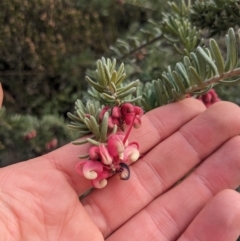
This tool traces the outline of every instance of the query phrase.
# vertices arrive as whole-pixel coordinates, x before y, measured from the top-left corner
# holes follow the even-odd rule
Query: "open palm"
[[[215,104],[207,110],[198,100],[187,99],[178,103],[170,104],[166,106],[152,111],[143,116],[142,128],[132,131],[130,139],[139,141],[142,158],[131,166],[131,178],[127,181],[120,181],[117,175],[109,179],[107,187],[103,189],[93,191],[80,201],[78,197],[91,187],[90,183],[75,172],[75,166],[79,161],[78,156],[88,150],[88,146],[74,146],[70,144],[44,156],[31,160],[0,169],[0,226],[1,240],[48,241],[80,241],[99,241],[103,240],[112,241],[135,241],[139,240],[162,241],[177,240],[181,241],[194,240],[210,241],[214,240],[233,241],[237,239],[240,229],[240,198],[238,193],[230,190],[236,188],[240,182],[240,136],[240,111],[238,107],[230,103],[223,102]]]

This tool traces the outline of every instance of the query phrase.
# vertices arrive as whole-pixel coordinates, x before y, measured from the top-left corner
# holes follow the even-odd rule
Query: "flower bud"
[[[135,117],[135,113],[130,113],[126,114],[123,118],[123,119],[126,124],[126,125],[130,125]]]
[[[98,177],[98,176],[103,170],[103,166],[100,162],[96,161],[89,160],[85,162],[82,167],[82,173],[85,178],[92,180]],[[77,164],[76,169],[78,172],[79,174],[79,167],[78,165],[80,164]]]
[[[143,116],[144,112],[142,108],[138,106],[134,106],[134,110],[135,114],[139,116],[139,117]]]
[[[111,116],[115,118],[120,118],[121,116],[121,110],[119,106],[114,106],[112,109],[112,111]]]
[[[124,115],[124,116],[128,114],[129,113],[133,113],[134,111],[134,106],[132,104],[128,103],[124,103],[123,105],[122,103],[121,110],[122,115]]]
[[[116,118],[114,118],[110,116],[108,119],[108,127],[111,129],[113,129],[116,123],[117,126],[118,125],[120,124],[118,119]]]

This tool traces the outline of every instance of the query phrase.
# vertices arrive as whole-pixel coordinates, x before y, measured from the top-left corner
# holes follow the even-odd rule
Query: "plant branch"
[[[149,45],[150,45],[159,40],[162,36],[161,34],[159,35],[155,38],[148,42],[147,42],[144,44],[132,50],[126,54],[121,57],[116,60],[119,61],[120,61],[130,56],[136,52],[137,52],[142,49],[148,46]]]
[[[186,94],[190,94],[200,89],[204,89],[202,88],[205,87],[209,86],[209,85],[220,81],[221,80],[236,76],[240,75],[240,68],[236,68],[236,69],[229,71],[221,75],[218,75],[213,77],[206,80],[202,83],[204,85],[200,87],[198,86],[200,85],[195,85],[191,87],[186,90]]]

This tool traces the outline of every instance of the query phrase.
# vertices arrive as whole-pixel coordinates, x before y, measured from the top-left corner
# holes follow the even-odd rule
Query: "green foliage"
[[[34,157],[45,153],[52,149],[65,144],[71,140],[78,137],[74,132],[70,131],[66,128],[66,124],[62,117],[59,117],[55,115],[46,115],[39,119],[35,117],[28,115],[21,115],[17,114],[13,115],[8,113],[4,107],[0,111],[0,165],[3,166],[16,162]],[[51,148],[46,145],[55,139],[56,145]],[[31,137],[31,132],[36,133]]]
[[[129,98],[137,89],[139,82],[138,80],[131,82],[127,84],[123,84],[126,74],[124,70],[124,66],[123,62],[116,71],[116,62],[115,58],[112,62],[110,59],[101,58],[103,59],[97,61],[97,68],[94,74],[96,81],[94,81],[86,75],[86,80],[90,85],[91,87],[88,92],[95,100],[88,100],[85,107],[81,100],[77,100],[75,103],[75,110],[74,114],[68,113],[68,117],[72,120],[71,124],[68,127],[78,132],[80,136],[84,136],[88,134],[92,134],[93,136],[77,142],[72,142],[75,144],[82,144],[88,142],[94,142],[96,145],[96,141],[104,142],[107,138],[108,126],[108,112],[105,113],[103,119],[99,125],[100,120],[99,115],[101,111],[104,107],[104,105],[112,106],[119,106],[125,102],[134,102],[139,100],[142,96],[138,96],[135,98]],[[117,130],[114,128],[113,133]]]
[[[240,78],[232,78],[240,75],[240,68],[236,68],[238,61],[238,57],[237,40],[233,29],[231,27],[226,35],[227,53],[227,57],[225,61],[223,55],[222,55],[218,45],[214,39],[210,39],[210,49],[198,46],[195,52],[191,52],[190,57],[185,56],[182,62],[177,63],[173,71],[169,65],[168,71],[162,73],[162,79],[154,80],[152,84],[147,86],[149,92],[143,94],[142,104],[146,111],[148,111],[157,107],[176,101],[180,100],[186,97],[186,95],[191,95],[196,96],[204,94],[216,84],[232,85],[240,82]],[[240,31],[238,33],[240,36]]]
[[[240,6],[238,0],[227,0],[229,1],[221,0],[216,0],[208,1],[200,0],[196,0],[192,6],[190,16],[191,20],[198,28],[202,29],[206,28],[209,32],[210,36],[217,35],[215,34],[220,34],[227,31],[230,26],[239,26],[240,20]]]
[[[65,114],[69,109],[72,103],[81,96],[82,89],[86,89],[86,84],[83,79],[86,68],[94,64],[95,60],[108,50],[108,45],[115,41],[118,34],[128,27],[128,21],[134,21],[140,17],[140,14],[133,14],[127,9],[125,10],[120,4],[115,4],[115,0],[97,1],[84,1],[80,0],[76,1],[66,0],[53,1],[41,0],[22,0],[24,1],[13,0],[13,1],[0,1],[0,80],[3,84],[5,92],[5,106],[15,112],[20,113],[25,110],[27,113],[40,116],[46,114]],[[128,20],[123,20],[127,14]]]
[[[100,108],[105,105],[112,105],[117,102],[121,103],[131,99],[144,107],[146,111],[170,102],[178,100],[189,94],[198,95],[211,88],[218,82],[228,85],[221,89],[222,97],[238,102],[239,87],[235,87],[234,91],[230,92],[229,84],[237,80],[238,71],[238,54],[236,50],[236,40],[233,30],[230,30],[226,39],[227,45],[227,51],[220,35],[230,29],[239,26],[239,1],[228,0],[200,1],[177,1],[169,2],[161,0],[118,0],[94,1],[80,0],[75,1],[65,0],[54,1],[40,0],[14,0],[0,2],[0,80],[3,84],[5,97],[4,104],[7,110],[2,109],[0,119],[0,160],[4,160],[4,164],[25,159],[46,153],[46,144],[54,138],[58,139],[58,146],[87,133],[93,133],[87,141],[96,140],[96,135],[103,141],[105,133],[107,116],[102,127],[98,126],[98,132],[94,127],[94,122],[98,120]],[[74,113],[68,115],[72,121],[69,125],[79,134],[70,133],[65,125],[65,121],[60,116],[66,117],[69,110]],[[97,71],[87,71],[88,76],[84,82],[85,69],[92,69],[96,59],[106,56],[112,60],[102,59],[97,62]],[[37,137],[27,140],[23,137],[33,130],[37,130]],[[220,34],[213,40],[208,41],[207,32],[211,35]],[[77,99],[81,99],[76,102],[74,111],[71,105]],[[89,102],[85,101],[89,96],[95,100]],[[90,120],[85,117],[89,115],[93,116]],[[87,82],[92,87],[87,90]],[[143,99],[137,98],[142,95]]]

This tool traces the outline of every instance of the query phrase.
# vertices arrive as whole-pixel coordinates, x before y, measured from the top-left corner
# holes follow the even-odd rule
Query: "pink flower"
[[[138,160],[140,155],[139,148],[139,147],[138,143],[134,142],[133,143],[129,143],[129,145],[125,148],[124,153],[124,162],[131,161],[129,162],[134,162]]]
[[[134,106],[130,103],[125,103],[121,105],[121,111],[123,116],[124,114],[124,116],[128,114],[129,113],[133,113],[134,111]]]
[[[92,180],[97,178],[99,174],[101,174],[103,171],[103,167],[102,163],[101,163],[97,161],[87,160],[88,161],[83,161],[78,163],[76,166],[76,171],[81,175],[88,179]]]
[[[140,117],[142,117],[144,113],[144,112],[142,108],[138,106],[134,106],[134,110],[135,114],[139,116]]]
[[[108,145],[107,145],[109,153],[114,157],[119,156],[119,158],[123,158],[123,154],[125,147],[123,142],[125,135],[121,133],[117,133],[115,134],[111,134],[108,139]]]
[[[89,155],[91,160],[97,160],[101,158],[99,148],[98,146],[92,146],[89,151]]]
[[[124,103],[121,108],[123,121],[128,125],[134,124],[132,125],[136,128],[139,128],[141,125],[141,118],[143,114],[144,113],[142,108],[138,106],[133,106],[132,104],[128,103]]]
[[[111,116],[115,118],[120,118],[121,116],[121,110],[119,106],[114,106],[112,109],[112,111]]]
[[[116,118],[114,118],[110,116],[108,119],[108,127],[111,129],[113,129],[115,124],[118,125],[120,124],[118,119]]]
[[[109,173],[107,171],[103,171],[98,177],[91,181],[92,185],[96,188],[99,188],[100,189],[106,186],[107,184],[107,179],[105,179],[109,177]]]
[[[197,99],[203,102],[207,108],[211,106],[213,104],[221,100],[218,96],[214,89],[212,89],[205,94],[197,97]]]

